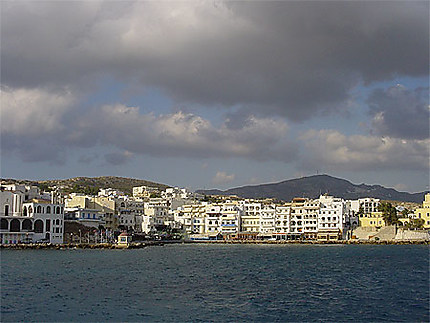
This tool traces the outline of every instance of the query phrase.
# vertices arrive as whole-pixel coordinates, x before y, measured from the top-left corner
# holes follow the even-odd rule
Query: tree
[[[409,210],[405,208],[406,209],[403,209],[401,213],[402,217],[403,218],[407,218],[410,212]]]
[[[406,223],[406,227],[412,229],[418,229],[423,228],[424,222],[424,220],[422,219],[411,219],[409,223]]]
[[[399,218],[397,214],[397,210],[391,203],[387,202],[381,202],[379,205],[378,210],[383,213],[382,214],[383,217],[386,224],[387,225],[394,225],[399,223]]]

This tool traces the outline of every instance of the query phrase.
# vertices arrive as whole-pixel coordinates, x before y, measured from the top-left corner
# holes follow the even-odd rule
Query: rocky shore
[[[140,249],[151,246],[162,246],[167,243],[168,244],[178,242],[174,241],[147,241],[145,242],[136,242],[125,245],[110,243],[78,243],[56,244],[49,244],[51,243],[43,244],[15,244],[1,245],[0,249],[14,249],[18,250],[29,249],[53,249],[57,250],[72,249]]]
[[[290,240],[286,241],[250,240],[214,240],[210,241],[198,240],[192,241],[157,241],[135,242],[126,245],[122,245],[110,243],[84,243],[52,244],[20,244],[0,245],[0,249],[24,250],[27,249],[51,249],[55,250],[76,249],[140,249],[151,246],[162,246],[166,244],[180,243],[201,244],[258,244],[281,245],[295,244],[312,245],[429,245],[430,241],[418,240],[405,240],[401,241],[395,240],[387,241],[353,240],[344,241],[340,240],[336,241],[310,241]]]

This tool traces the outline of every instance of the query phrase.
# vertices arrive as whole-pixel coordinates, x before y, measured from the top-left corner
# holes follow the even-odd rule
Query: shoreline
[[[74,244],[70,243],[66,244],[20,244],[0,245],[0,249],[19,250],[53,250],[88,249],[92,250],[97,249],[141,249],[153,246],[162,246],[166,244],[222,244],[269,245],[429,245],[430,241],[416,240],[405,240],[393,241],[395,240],[379,241],[353,240],[343,241],[297,241],[293,240],[285,241],[266,241],[244,240],[230,240],[196,241],[170,241],[165,241],[133,242],[127,245],[120,245],[112,243],[100,243],[94,244],[82,243]]]

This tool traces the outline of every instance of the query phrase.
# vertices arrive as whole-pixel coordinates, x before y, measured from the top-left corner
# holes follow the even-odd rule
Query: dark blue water
[[[29,250],[25,251],[1,250],[1,321],[180,321],[292,321],[365,322],[386,321],[429,322],[429,248],[425,246],[320,246],[298,245],[277,246],[261,245],[173,245],[135,250]]]

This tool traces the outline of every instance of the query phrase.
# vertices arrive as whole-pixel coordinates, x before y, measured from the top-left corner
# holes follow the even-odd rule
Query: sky
[[[318,174],[328,174],[358,183],[379,184],[403,191],[414,192],[429,190],[429,1],[251,1],[4,1],[0,3],[1,15],[1,146],[1,177],[23,179],[56,179],[83,176],[121,176],[139,178],[192,189],[226,188],[279,181]]]

